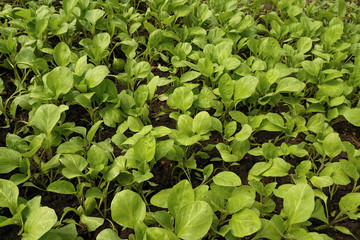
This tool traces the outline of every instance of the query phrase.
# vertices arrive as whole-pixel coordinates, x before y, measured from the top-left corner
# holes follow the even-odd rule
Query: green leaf
[[[78,2],[78,0],[63,0],[62,2],[62,6],[66,14],[69,15],[71,12],[75,7]]]
[[[134,192],[129,190],[123,190],[122,192],[116,193],[112,201],[111,206],[111,215],[113,220],[120,225],[124,227],[135,228],[137,222],[141,222],[145,219],[146,211],[146,206],[140,196]]]
[[[32,66],[32,62],[35,60],[35,56],[34,51],[31,47],[22,47],[16,56],[15,59],[17,66],[21,69],[26,69],[31,67]]]
[[[2,208],[4,207],[9,208],[10,212],[13,214],[15,214],[18,204],[18,199],[19,191],[17,186],[12,182],[8,180],[2,179],[0,179],[0,207]]]
[[[340,138],[338,133],[329,133],[325,138],[323,142],[323,147],[326,155],[327,155],[332,159],[336,156],[340,154],[342,150],[342,142]]]
[[[351,124],[355,126],[360,127],[360,108],[349,108],[344,111],[343,115],[347,121],[351,123]]]
[[[235,82],[234,99],[235,102],[245,99],[249,97],[255,92],[257,84],[258,84],[258,78],[257,78],[253,76],[246,76],[241,78]]]
[[[318,58],[317,58],[312,61],[308,61],[308,60],[301,62],[301,66],[303,67],[306,72],[313,76],[317,77],[322,67],[323,61],[322,59]]]
[[[89,232],[93,232],[94,231],[98,228],[104,223],[104,219],[103,218],[87,216],[85,215],[81,215],[80,217],[80,221],[84,224],[85,224]]]
[[[156,145],[156,141],[154,137],[150,134],[146,135],[146,136],[139,139],[134,146],[135,156],[136,160],[141,162],[142,161],[150,162],[155,156]]]
[[[305,87],[305,83],[302,82],[295,78],[291,77],[286,77],[288,78],[284,78],[279,81],[276,89],[276,93],[289,92],[298,92],[302,91]]]
[[[91,10],[87,10],[85,15],[84,17],[87,21],[93,25],[95,25],[95,23],[106,13],[102,10],[98,9],[93,9]]]
[[[300,53],[304,54],[311,50],[312,46],[312,42],[311,38],[307,37],[301,37],[297,42],[297,47],[298,53]]]
[[[225,74],[220,78],[219,83],[219,91],[221,98],[225,100],[229,100],[233,98],[232,97],[234,92],[234,83],[230,76],[227,74]]]
[[[214,175],[213,182],[216,184],[220,186],[226,186],[233,187],[241,185],[241,181],[240,177],[236,174],[232,172],[228,171],[224,171],[222,172],[221,172],[215,176]]]
[[[316,187],[319,188],[327,187],[333,185],[333,179],[329,176],[314,176],[310,178],[311,183]]]
[[[231,194],[231,196],[228,200],[226,207],[227,211],[232,214],[237,212],[243,209],[244,208],[251,208],[254,203],[256,194],[255,188],[248,186],[244,185],[246,186],[241,186],[236,188]]]
[[[63,227],[58,228],[54,229],[54,228],[49,231],[40,238],[40,240],[55,240],[72,239],[76,239],[76,238],[78,235],[75,224],[73,223],[69,223],[71,224],[66,225]]]
[[[192,106],[194,98],[194,95],[192,91],[189,87],[186,87],[182,86],[184,87],[179,87],[174,90],[174,91],[169,97],[167,101],[167,103],[171,108],[175,108],[179,109],[184,113]]]
[[[57,193],[62,194],[75,194],[76,192],[75,188],[72,183],[64,180],[57,180],[59,181],[52,182],[52,183],[48,185],[47,190],[48,191]]]
[[[18,152],[14,150],[4,147],[0,147],[0,174],[8,173],[17,168],[20,167],[20,163],[22,159],[21,154]]]
[[[340,39],[342,34],[343,34],[344,25],[342,24],[337,24],[330,27],[324,32],[322,36],[323,38],[324,43],[329,46],[333,45],[336,41]]]
[[[34,115],[32,120],[34,125],[43,132],[47,134],[49,136],[51,132],[60,119],[61,115],[61,113],[69,109],[69,107],[64,105],[60,105],[59,107],[53,104],[42,104],[36,111]]]
[[[69,47],[66,43],[62,42],[59,42],[54,49],[53,53],[54,59],[57,65],[66,67],[70,62],[71,60],[71,52]],[[61,76],[60,74],[59,76]]]
[[[86,138],[89,143],[90,143],[95,135],[95,134],[99,128],[100,126],[103,122],[104,121],[100,120],[98,121],[94,124],[92,126],[88,132]]]
[[[188,240],[193,239],[200,239],[205,236],[208,232],[210,228],[213,218],[213,212],[209,204],[203,201],[194,201],[196,202],[189,203],[180,208],[180,209],[176,215],[175,220],[175,231],[176,235],[182,239]]]
[[[197,69],[198,70],[202,73],[201,74],[207,77],[210,77],[212,74],[214,70],[214,66],[211,60],[207,58],[202,58],[198,60]]]
[[[97,235],[96,240],[121,240],[121,239],[116,232],[115,232],[111,229],[108,228],[103,230]]]
[[[180,82],[183,83],[191,81],[197,78],[202,74],[196,71],[187,71],[186,73],[182,74],[180,78]]]
[[[103,149],[96,145],[92,145],[88,151],[87,154],[87,161],[90,165],[91,168],[96,168],[96,167],[101,165],[105,166],[107,165],[108,157],[107,158],[106,153]]]
[[[110,72],[108,68],[106,66],[100,65],[102,66],[97,66],[92,69],[88,70],[85,76],[86,82],[89,87],[89,88],[93,88],[99,85],[105,78]]]
[[[151,67],[149,63],[144,61],[141,62],[137,63],[136,63],[135,67],[132,70],[133,75],[137,78],[144,78],[148,76],[148,75],[151,71]]]
[[[291,164],[287,163],[287,162],[280,158],[275,158],[270,161],[271,163],[272,161],[271,167],[263,173],[262,172],[262,176],[273,177],[283,177],[288,175],[288,171],[290,170],[291,166]]]
[[[174,217],[170,215],[167,211],[161,210],[163,211],[158,211],[154,212],[151,214],[158,223],[162,226],[167,229],[172,229],[174,224]]]
[[[346,212],[352,212],[357,210],[357,209],[360,205],[360,193],[356,192],[357,193],[349,193],[342,197],[339,202],[339,206],[341,211]]]
[[[223,60],[222,65],[223,66],[224,66],[226,70],[231,71],[229,70],[233,70],[239,67],[241,63],[240,60],[234,57],[229,57],[231,58],[227,58]]]
[[[73,88],[74,82],[73,74],[68,68],[60,66],[62,67],[57,67],[55,68],[50,72],[43,77],[46,85],[53,93],[55,96],[55,100],[57,100],[58,99],[60,95],[65,95]]]
[[[253,130],[249,124],[244,124],[243,123],[242,128],[235,136],[235,139],[238,141],[244,141],[248,139],[251,135],[253,131]]]
[[[261,221],[259,217],[257,216],[255,212],[247,208],[245,208],[239,212],[234,214],[231,218],[229,222],[230,230],[231,228],[231,233],[236,237],[237,237],[241,238],[252,234],[258,231],[261,227]]]
[[[174,215],[175,216],[179,213],[179,209],[183,206],[194,201],[194,191],[191,185],[187,180],[183,180],[177,184],[172,188],[167,200],[167,203],[170,214]]]
[[[163,208],[168,208],[168,199],[173,189],[163,189],[157,193],[150,199],[150,203],[155,206]]]
[[[24,227],[23,240],[31,240],[38,239],[51,229],[55,224],[57,221],[57,216],[54,210],[50,208],[46,207],[41,207],[34,211],[32,212],[27,219],[24,225]]]
[[[208,112],[204,111],[200,111],[195,117],[194,116],[192,128],[193,126],[193,132],[195,132],[197,134],[205,134],[209,132],[211,130],[212,126],[212,122],[211,117]]]
[[[264,239],[279,240],[283,239],[283,233],[284,233],[286,229],[286,225],[284,220],[278,215],[273,215],[271,219],[269,220],[265,219],[261,219],[261,228],[256,235],[254,239]]]
[[[284,197],[284,206],[283,210],[285,214],[288,218],[289,223],[287,224],[292,225],[298,223],[304,222],[310,218],[313,211],[315,207],[314,194],[312,189],[309,185],[305,183],[301,183],[293,186],[288,190]]]
[[[156,240],[160,239],[173,240],[179,240],[179,238],[171,231],[166,229],[155,227],[151,227],[146,229],[146,239],[149,240]]]

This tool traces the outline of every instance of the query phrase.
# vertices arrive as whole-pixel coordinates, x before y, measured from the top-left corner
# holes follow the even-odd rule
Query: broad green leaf
[[[291,166],[291,164],[287,163],[287,162],[280,158],[275,158],[270,161],[271,163],[272,161],[271,167],[263,173],[262,172],[262,176],[273,177],[283,177],[288,175],[288,171],[290,170]]]
[[[182,86],[184,87],[179,87],[174,90],[174,91],[169,97],[167,101],[167,103],[171,108],[175,108],[179,109],[184,113],[192,106],[194,98],[194,95],[192,91],[189,87],[186,87]]]
[[[2,179],[0,179],[0,207],[4,207],[9,208],[10,212],[13,214],[15,214],[17,206],[18,206],[18,199],[19,191],[17,186],[12,182],[8,180]]]
[[[87,10],[85,15],[84,17],[87,21],[93,25],[95,25],[95,23],[106,13],[102,10],[98,9],[93,9],[91,10]]]
[[[15,59],[17,66],[21,69],[26,69],[31,67],[32,66],[32,62],[35,60],[35,56],[34,51],[31,47],[22,47],[16,56]]]
[[[229,71],[229,70],[233,70],[239,67],[241,63],[240,60],[234,57],[230,57],[225,59],[224,59],[222,63],[222,64],[225,68],[225,69]]]
[[[150,134],[149,134],[144,137],[140,138],[134,146],[134,148],[136,160],[141,162],[142,161],[150,162],[155,156],[156,145],[156,141],[154,137]]]
[[[183,83],[191,81],[197,78],[202,74],[196,71],[187,71],[186,73],[182,74],[180,78],[180,82]]]
[[[193,126],[193,132],[195,132],[197,134],[205,134],[209,132],[211,130],[212,126],[212,122],[211,117],[207,111],[201,111],[195,117],[194,116],[192,128]]]
[[[221,172],[215,176],[214,175],[213,182],[216,184],[220,186],[226,186],[233,187],[241,185],[241,181],[240,177],[236,174],[232,172],[228,171],[224,171],[222,172]]]
[[[329,186],[333,185],[333,179],[329,176],[312,176],[310,180],[313,185],[318,188],[328,187]]]
[[[63,42],[59,42],[54,49],[53,53],[54,59],[57,65],[66,67],[70,62],[71,58],[71,52],[69,46],[65,43]],[[57,76],[62,76],[60,75],[59,75]]]
[[[151,214],[160,225],[167,229],[172,229],[174,224],[174,217],[171,215],[166,211],[162,210],[163,211],[158,211],[154,212]]]
[[[347,121],[351,123],[351,124],[355,126],[360,127],[360,108],[349,108],[344,111],[343,115]]]
[[[61,66],[62,67],[57,67],[43,77],[46,85],[53,93],[55,96],[55,100],[57,100],[61,94],[62,95],[63,95],[67,93],[73,88],[74,82],[73,74],[68,68]]]
[[[188,240],[193,239],[200,239],[205,236],[208,232],[210,228],[213,218],[213,212],[209,204],[203,201],[196,201],[187,204],[180,208],[175,218],[175,231],[176,235],[182,239]]]
[[[313,76],[317,77],[322,67],[323,61],[322,59],[318,58],[317,58],[312,61],[308,61],[308,60],[301,62],[301,66],[303,67],[306,72]]]
[[[96,50],[106,50],[108,48],[111,41],[111,37],[110,37],[109,33],[105,32],[104,32],[97,34],[93,39],[94,45],[95,43],[96,48],[99,48]]]
[[[108,158],[107,159],[106,153],[103,149],[96,145],[92,145],[88,151],[87,154],[87,161],[90,165],[90,167],[95,168],[100,165],[106,166]]]
[[[231,218],[229,222],[230,230],[231,228],[231,233],[236,237],[242,238],[243,237],[248,236],[258,231],[261,227],[261,221],[259,217],[257,216],[255,212],[247,208],[245,208],[239,212],[234,214]]]
[[[336,41],[340,39],[342,34],[343,34],[343,30],[344,28],[343,24],[337,24],[330,27],[324,32],[322,36],[323,38],[324,43],[328,45],[329,46],[333,45]]]
[[[340,162],[342,168],[347,175],[356,181],[359,179],[359,173],[355,163],[354,163],[351,161],[343,159],[342,159],[338,162]]]
[[[135,228],[137,222],[141,222],[145,219],[146,211],[146,205],[138,194],[130,190],[123,190],[120,192],[115,194],[111,204],[111,216],[114,221],[120,225],[124,227]]]
[[[163,208],[168,208],[168,198],[170,195],[173,189],[163,189],[157,193],[150,199],[150,203],[155,206]]]
[[[149,92],[148,86],[146,85],[139,85],[134,94],[134,98],[135,102],[138,107],[142,107],[145,103],[148,98]]]
[[[245,185],[246,186],[241,186],[237,188],[231,193],[231,197],[229,198],[228,199],[226,206],[227,211],[232,214],[237,212],[243,209],[244,208],[251,208],[254,203],[256,194],[255,188]]]
[[[214,66],[211,60],[207,58],[202,58],[198,60],[197,69],[198,70],[202,73],[201,74],[207,77],[209,77],[213,74],[214,68]]]
[[[80,221],[84,224],[85,224],[89,232],[95,231],[98,228],[104,223],[104,219],[103,218],[87,216],[85,215],[81,215],[80,217]]]
[[[22,158],[20,153],[14,150],[4,147],[0,147],[0,174],[8,173],[17,168],[21,166],[20,165]]]
[[[302,91],[305,87],[305,83],[304,83],[297,79],[292,77],[286,77],[288,78],[284,78],[279,81],[276,89],[276,93],[289,92],[298,92]]]
[[[307,37],[301,37],[297,42],[297,48],[298,52],[304,54],[311,50],[312,46],[312,42],[311,38]]]
[[[62,2],[62,6],[65,11],[65,12],[68,16],[75,7],[79,0],[63,0]]]
[[[121,239],[118,235],[117,233],[116,233],[111,229],[108,228],[103,230],[97,235],[96,240],[121,240]]]
[[[309,185],[305,183],[301,183],[293,186],[288,190],[284,197],[284,206],[283,210],[285,214],[288,218],[289,224],[290,225],[307,221],[310,217],[315,207],[314,194],[312,189]]]
[[[283,239],[284,233],[286,229],[286,225],[284,220],[278,215],[273,215],[271,219],[269,220],[261,218],[261,228],[256,235],[254,239],[264,239],[279,240]]]
[[[151,227],[146,229],[146,239],[149,240],[157,240],[161,239],[168,240],[179,240],[179,239],[172,231],[162,228],[155,227]]]
[[[46,207],[40,207],[35,211],[30,214],[25,223],[24,226],[23,240],[31,240],[38,239],[51,229],[55,224],[57,221],[57,216],[54,210],[50,208]]]
[[[323,131],[325,124],[325,116],[319,112],[311,117],[310,118],[307,123],[306,127],[311,131],[318,134],[319,133]]]
[[[151,71],[151,67],[149,63],[144,61],[137,63],[132,71],[133,75],[137,78],[143,78],[147,77],[147,76]]]
[[[76,227],[74,223],[69,223],[71,224],[66,225],[63,227],[58,228],[54,229],[54,228],[49,231],[40,238],[40,240],[55,240],[60,239],[58,240],[69,239],[76,239],[76,238],[78,235]]]
[[[339,202],[339,206],[341,211],[345,212],[349,212],[356,211],[357,209],[360,205],[360,193],[356,192],[357,193],[349,193],[342,197]]]
[[[47,187],[47,191],[53,192],[61,194],[75,194],[76,192],[75,188],[72,183],[64,180],[59,180],[54,182],[53,182]]]
[[[127,120],[128,125],[129,129],[133,132],[140,132],[141,130],[144,126],[144,125],[140,118],[131,116],[129,116]]]
[[[110,72],[108,68],[106,66],[100,65],[102,66],[97,66],[92,69],[88,70],[85,77],[87,85],[91,88],[93,88],[99,85],[105,78]]]
[[[61,115],[61,113],[69,109],[69,107],[64,105],[60,105],[59,107],[53,104],[42,104],[36,111],[34,115],[32,120],[34,125],[43,132],[47,134],[49,136],[51,132],[60,119]]]
[[[326,155],[327,155],[332,159],[336,156],[340,154],[342,150],[342,142],[340,138],[338,133],[330,133],[330,134],[326,136],[323,142],[323,147]]]
[[[183,206],[194,201],[194,191],[190,183],[186,180],[183,180],[177,184],[172,188],[167,200],[167,203],[170,214],[174,215],[175,216],[179,213],[179,209]]]
[[[238,141],[244,141],[248,139],[251,135],[253,131],[253,130],[249,124],[244,124],[243,123],[242,128],[235,136],[235,139]]]
[[[258,78],[257,78],[253,76],[246,76],[241,78],[235,82],[234,97],[234,101],[236,102],[245,99],[249,97],[255,92],[257,84],[258,84]]]
[[[98,121],[94,124],[92,126],[88,132],[86,138],[89,143],[92,141],[96,133],[100,126],[103,122],[104,121],[100,120]]]
[[[225,100],[229,100],[233,98],[232,97],[234,92],[234,83],[230,76],[227,74],[225,74],[220,78],[219,83],[219,91],[221,98]]]
[[[237,127],[237,125],[236,121],[232,121],[228,123],[227,123],[224,129],[224,138],[228,138],[232,136],[236,131]]]

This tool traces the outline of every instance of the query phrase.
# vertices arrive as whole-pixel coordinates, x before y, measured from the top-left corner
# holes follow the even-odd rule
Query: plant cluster
[[[118,240],[124,237],[131,240],[182,239],[264,239],[329,240],[341,236],[358,239],[360,232],[347,227],[346,223],[359,223],[360,189],[358,182],[360,175],[360,98],[360,8],[355,1],[255,0],[63,0],[5,0],[0,5],[0,118],[2,131],[0,145],[0,228],[17,225],[18,234],[23,240],[77,239]],[[42,196],[54,194],[61,199],[72,199],[72,203],[60,209],[51,206]]]

